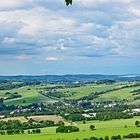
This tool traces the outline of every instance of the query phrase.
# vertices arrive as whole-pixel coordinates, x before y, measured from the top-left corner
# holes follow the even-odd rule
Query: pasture
[[[58,91],[60,91],[64,94],[68,94],[71,96],[67,98],[72,99],[78,99],[82,97],[87,96],[91,93],[96,92],[106,91],[107,90],[121,87],[123,85],[127,85],[130,83],[126,82],[119,82],[112,84],[107,84],[109,85],[105,84],[99,84],[99,85],[94,83],[90,84],[86,84],[86,85],[80,87],[72,88],[58,89]]]
[[[22,140],[74,140],[78,138],[80,140],[84,139],[82,138],[87,138],[91,136],[102,137],[107,136],[118,135],[118,134],[122,135],[126,135],[130,133],[138,133],[140,132],[140,128],[135,127],[135,122],[136,120],[140,120],[140,117],[136,117],[132,119],[110,120],[112,121],[90,121],[85,123],[87,124],[82,124],[84,123],[80,122],[76,124],[75,125],[80,128],[80,130],[79,132],[69,133],[56,133],[55,131],[56,127],[52,127],[44,128],[42,130],[42,134],[33,134],[27,135],[29,134],[17,135],[13,135],[9,137],[10,136],[0,136],[0,139],[5,140],[17,140],[15,139]],[[96,126],[96,130],[92,131],[89,128],[90,124],[91,126],[92,124]]]
[[[26,105],[34,103],[43,103],[45,104],[54,102],[57,100],[63,100],[63,97],[59,99],[54,99],[40,94],[39,91],[43,90],[48,87],[56,87],[61,85],[63,84],[40,84],[42,85],[26,86],[9,90],[0,90],[0,98],[4,98],[5,99],[7,97],[6,92],[12,92],[10,93],[17,92],[22,97],[10,99],[4,101],[6,105]],[[78,99],[82,97],[87,96],[92,93],[104,91],[119,88],[123,86],[132,85],[136,83],[137,82],[115,82],[117,83],[109,84],[98,84],[100,85],[93,83],[89,84],[85,84],[79,87],[66,88],[62,88],[54,89],[57,91],[62,94],[66,94],[69,96],[64,98],[69,99]],[[93,102],[97,102],[110,101],[120,101],[127,98],[129,104],[138,104],[139,102],[139,100],[135,100],[134,102],[134,98],[133,93],[130,92],[137,89],[140,89],[140,86],[136,86],[138,87],[131,87],[122,89],[115,91],[109,92],[101,95],[92,101]]]
[[[101,95],[100,94],[100,98],[99,96],[95,101],[101,101],[99,102],[103,101],[101,102],[106,101],[110,101],[108,100],[115,101],[119,101],[125,99],[127,99],[129,103],[132,103],[130,104],[135,103],[133,104],[138,103],[138,101],[134,101],[134,97],[132,91],[135,90],[140,89],[140,86],[137,87],[134,87],[121,89],[116,91],[111,92]]]
[[[5,93],[8,92],[16,92],[23,97],[19,98],[5,100],[5,104],[8,105],[26,105],[34,103],[46,103],[53,102],[53,100],[38,93],[39,89],[38,91],[36,86],[24,86],[26,87],[17,88],[10,90],[0,90],[0,97],[4,98],[5,97]]]

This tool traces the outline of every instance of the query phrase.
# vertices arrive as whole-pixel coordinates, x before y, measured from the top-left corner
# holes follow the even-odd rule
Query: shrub
[[[75,132],[79,131],[79,128],[75,126],[58,126],[60,127],[56,128],[56,133],[61,132],[62,133],[66,133]]]

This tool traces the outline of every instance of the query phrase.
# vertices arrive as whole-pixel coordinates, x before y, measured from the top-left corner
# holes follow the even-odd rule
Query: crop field
[[[22,122],[27,122],[28,121],[25,117],[21,116],[22,117],[14,117],[2,119],[0,119],[0,122],[2,120],[3,121],[14,120],[18,120]]]
[[[87,124],[82,124],[82,122],[80,123],[74,124],[81,129],[80,130],[79,132],[67,133],[55,133],[56,127],[52,127],[44,128],[42,130],[42,134],[33,134],[15,135],[8,137],[10,136],[0,136],[0,139],[5,140],[17,140],[15,139],[22,140],[59,140],[74,140],[77,138],[80,140],[84,139],[82,138],[87,138],[91,136],[102,137],[107,136],[118,135],[118,134],[122,135],[126,135],[130,133],[138,133],[140,132],[140,128],[135,127],[135,122],[136,120],[140,120],[140,117],[136,117],[132,119],[126,119],[106,121],[90,121],[85,123]],[[96,126],[96,130],[91,131],[89,128],[89,126],[92,124]]]
[[[62,117],[54,115],[40,115],[38,116],[32,116],[28,117],[28,119],[32,118],[33,120],[38,122],[44,120],[42,121],[50,120],[55,122],[56,123],[60,121],[64,121],[62,118]]]

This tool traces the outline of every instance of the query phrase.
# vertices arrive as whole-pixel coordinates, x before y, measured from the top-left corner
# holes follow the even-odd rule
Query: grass
[[[60,140],[74,140],[77,138],[80,140],[81,140],[86,137],[96,136],[97,137],[103,137],[107,135],[109,136],[121,134],[119,135],[126,135],[130,133],[140,133],[140,128],[135,127],[135,125],[134,125],[136,120],[140,120],[140,117],[136,117],[132,119],[126,119],[106,121],[90,121],[85,123],[87,124],[82,124],[82,122],[78,123],[77,122],[77,127],[81,128],[79,132],[71,133],[63,133],[65,134],[57,133],[55,131],[56,127],[52,127],[44,128],[42,130],[42,134],[37,135],[28,135],[26,134],[22,135],[4,136],[0,136],[0,139],[5,140],[58,140],[60,137]],[[91,131],[89,128],[89,127],[91,124],[95,125],[97,130]],[[127,128],[123,127],[126,125],[127,125]]]
[[[126,135],[130,133],[140,133],[140,128],[136,128],[134,124],[135,124],[136,119],[140,121],[140,117],[136,117],[132,119],[126,119],[106,121],[90,121],[85,123],[87,124],[82,124],[82,122],[79,122],[75,124],[76,126],[80,128],[80,132],[70,133],[65,133],[63,134],[59,133],[55,133],[56,127],[52,127],[44,128],[42,130],[42,134],[37,135],[31,134],[32,135],[23,134],[25,135],[1,136],[0,134],[0,139],[5,140],[58,140],[59,137],[60,139],[61,140],[74,140],[77,138],[80,140],[84,139],[83,138],[92,136],[103,137],[107,135],[109,136],[121,134],[119,135]],[[22,97],[20,98],[12,99],[5,101],[5,104],[10,105],[27,105],[33,103],[39,103],[43,102],[44,103],[53,102],[54,100],[48,98],[38,93],[39,90],[37,88],[45,87],[50,86],[56,86],[58,85],[54,85],[50,84],[51,85],[46,85],[40,86],[42,85],[34,86],[26,86],[21,88],[9,90],[1,90],[0,93],[0,98],[3,97],[3,99],[6,95],[4,94],[7,92],[18,92]],[[64,94],[68,94],[72,96],[68,97],[70,99],[77,99],[90,94],[91,93],[98,91],[104,91],[110,89],[116,88],[121,86],[130,84],[130,83],[126,82],[118,82],[110,85],[100,84],[102,85],[91,84],[87,84],[84,86],[76,88],[72,88],[58,89],[57,90],[62,92]],[[132,91],[138,89],[140,89],[140,85],[139,87],[135,87],[127,88],[111,92],[101,95],[96,99],[92,101],[97,101],[101,102],[102,101],[115,100],[119,100],[128,99],[129,103],[134,104],[134,103],[139,104],[138,100],[134,101],[134,97],[131,92]],[[14,120],[18,119],[23,122],[28,121],[23,117],[16,117],[12,118],[8,118],[4,120],[6,121],[10,119],[14,119]],[[93,131],[90,130],[89,127],[91,124],[95,125],[97,130]],[[127,124],[127,128],[123,127]],[[131,84],[134,83],[135,82],[131,82]]]
[[[61,89],[57,90],[63,92],[61,93],[72,95],[68,98],[71,99],[78,99],[82,97],[87,96],[91,93],[97,92],[104,91],[115,88],[119,87],[122,83],[116,83],[114,84],[109,85],[103,84],[99,85],[93,84],[88,84],[84,86],[75,88],[69,88]]]
[[[26,87],[16,88],[18,89],[6,90],[1,90],[0,93],[0,97],[4,97],[6,92],[13,92],[11,93],[16,92],[17,92],[23,97],[19,98],[11,99],[5,101],[5,104],[8,105],[14,105],[12,104],[17,105],[26,105],[34,103],[39,103],[43,102],[44,103],[53,102],[53,100],[43,96],[44,95],[39,94],[38,91],[35,86],[24,86]],[[30,89],[30,90],[27,89],[31,88]]]
[[[38,122],[44,120],[42,121],[50,120],[56,122],[54,123],[58,123],[60,121],[64,121],[62,117],[54,115],[39,115],[37,116],[32,116],[28,117],[28,119],[32,118],[33,120]]]
[[[53,102],[56,100],[52,99],[51,99],[38,93],[42,88],[49,87],[54,87],[60,85],[58,84],[41,84],[43,85],[31,86],[27,86],[15,89],[9,90],[1,90],[0,93],[0,98],[6,98],[5,92],[12,92],[10,93],[17,92],[23,97],[19,98],[11,99],[5,101],[5,104],[10,105],[27,105],[33,103],[41,103],[41,102],[46,104],[47,103]],[[98,85],[93,83],[91,84],[86,84],[85,86],[74,88],[68,88],[62,89],[60,88],[56,90],[59,91],[63,94],[67,94],[70,96],[66,98],[69,99],[78,99],[82,97],[87,96],[91,93],[97,92],[104,91],[111,89],[120,87],[124,85],[128,85],[136,83],[134,82],[118,82],[109,85],[103,84]],[[127,98],[130,104],[131,103],[137,104],[140,102],[137,100],[134,101],[134,96],[132,96],[132,93],[129,93],[133,90],[138,89],[140,88],[140,86],[138,87],[127,88],[111,92],[101,95],[92,102],[94,102],[98,101],[98,102],[114,100],[122,100]],[[62,100],[62,97],[61,99],[58,100]],[[27,89],[31,88],[30,89],[30,90]]]
[[[18,120],[22,122],[27,122],[28,121],[25,117],[21,116],[22,117],[14,117],[2,119],[0,119],[0,121],[3,120],[3,121],[14,120]]]
[[[129,103],[135,103],[133,102],[137,103],[138,102],[134,101],[134,97],[136,97],[132,95],[134,94],[130,92],[134,90],[140,89],[140,86],[136,87],[127,88],[115,91],[104,94],[99,97],[95,100],[93,101],[107,101],[112,100],[113,101],[114,100],[119,101],[125,99],[127,99]]]

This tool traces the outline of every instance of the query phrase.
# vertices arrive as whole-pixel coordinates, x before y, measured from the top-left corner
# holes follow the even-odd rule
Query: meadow
[[[23,97],[19,98],[5,100],[5,104],[8,105],[26,105],[34,103],[42,103],[40,102],[44,103],[53,102],[53,100],[42,95],[38,93],[38,86],[25,86],[25,87],[10,89],[12,90],[0,90],[0,97],[6,98],[5,97],[5,93],[8,92],[18,92],[18,94],[19,94]]]
[[[104,91],[108,90],[117,89],[117,90],[105,93],[100,95],[96,98],[91,101],[94,102],[115,101],[121,101],[125,99],[127,99],[129,104],[139,104],[139,100],[134,101],[134,96],[132,92],[133,90],[137,90],[140,89],[140,85],[133,87],[128,87],[120,89],[117,88],[119,88],[123,86],[127,86],[135,84],[137,82],[115,82],[117,83],[109,84],[104,84],[88,83],[78,87],[69,87],[61,88],[62,84],[42,84],[38,85],[24,86],[19,88],[15,88],[10,90],[0,90],[0,97],[5,99],[8,95],[7,96],[6,92],[11,92],[9,93],[17,92],[22,97],[18,98],[4,100],[5,105],[28,105],[34,103],[42,103],[47,105],[47,103],[51,103],[57,101],[52,98],[43,95],[38,92],[42,90],[46,90],[45,88],[51,87],[50,88],[59,86],[61,87],[54,89],[57,91],[61,93],[62,94],[66,94],[70,95],[65,98],[68,99],[78,99],[88,95],[92,93]],[[130,133],[140,133],[140,127],[136,127],[135,125],[135,121],[138,120],[140,121],[140,117],[135,117],[131,119],[109,120],[111,121],[86,121],[85,125],[83,122],[76,122],[72,123],[68,121],[63,120],[67,126],[71,124],[77,126],[80,130],[79,132],[67,133],[56,133],[56,127],[52,127],[42,128],[42,133],[40,134],[27,134],[27,131],[25,131],[25,134],[13,135],[0,135],[0,139],[5,140],[59,140],[74,140],[78,139],[81,140],[84,138],[88,138],[92,136],[101,137],[117,135],[122,135],[120,136],[126,135]],[[15,120],[19,119],[22,123],[23,122],[29,121],[28,120],[21,116],[22,117],[16,117],[3,119],[6,121],[10,119]],[[33,118],[34,120],[47,119],[47,116],[28,116],[28,118]],[[96,130],[92,131],[89,127],[91,125],[95,125],[96,129]],[[58,116],[53,116],[52,120],[56,121],[57,117]],[[59,101],[63,101],[63,97],[56,100]],[[58,119],[61,120],[61,118]]]
[[[54,87],[62,85],[63,84],[44,84],[42,85],[26,86],[9,90],[0,90],[0,98],[6,98],[5,92],[18,92],[19,95],[21,95],[21,98],[9,99],[4,101],[6,105],[27,105],[33,103],[43,103],[45,104],[54,102],[57,100],[63,100],[63,98],[58,99],[54,98],[55,99],[51,98],[42,95],[38,92],[41,90],[48,87]],[[94,83],[88,84],[84,84],[84,85],[79,87],[65,88],[59,88],[55,90],[59,92],[62,94],[66,94],[69,95],[65,98],[68,99],[78,99],[88,95],[92,93],[104,91],[108,90],[112,90],[112,89],[121,87],[124,86],[137,83],[135,82],[115,82],[117,83],[109,84],[99,84],[99,85]],[[113,101],[120,101],[124,99],[127,99],[130,104],[138,104],[139,102],[138,100],[134,100],[133,92],[132,94],[131,91],[138,89],[140,89],[140,86],[136,86],[138,87],[131,87],[122,89],[115,91],[109,92],[105,94],[101,95],[92,101],[92,102],[96,102]]]
[[[17,140],[15,139],[22,140],[73,140],[77,139],[81,140],[84,138],[88,138],[92,136],[101,137],[116,135],[120,134],[121,136],[126,135],[130,133],[138,133],[140,132],[140,128],[139,128],[135,126],[135,122],[136,120],[140,120],[140,117],[136,117],[132,119],[127,119],[104,121],[90,121],[85,123],[87,124],[83,124],[82,122],[75,123],[76,126],[80,128],[80,130],[79,132],[67,133],[55,133],[56,127],[52,127],[44,128],[42,129],[42,133],[40,134],[32,134],[14,135],[10,136],[10,137],[6,135],[7,136],[0,136],[0,139],[5,140]],[[91,131],[89,128],[90,125],[94,125],[96,126],[96,130]]]

